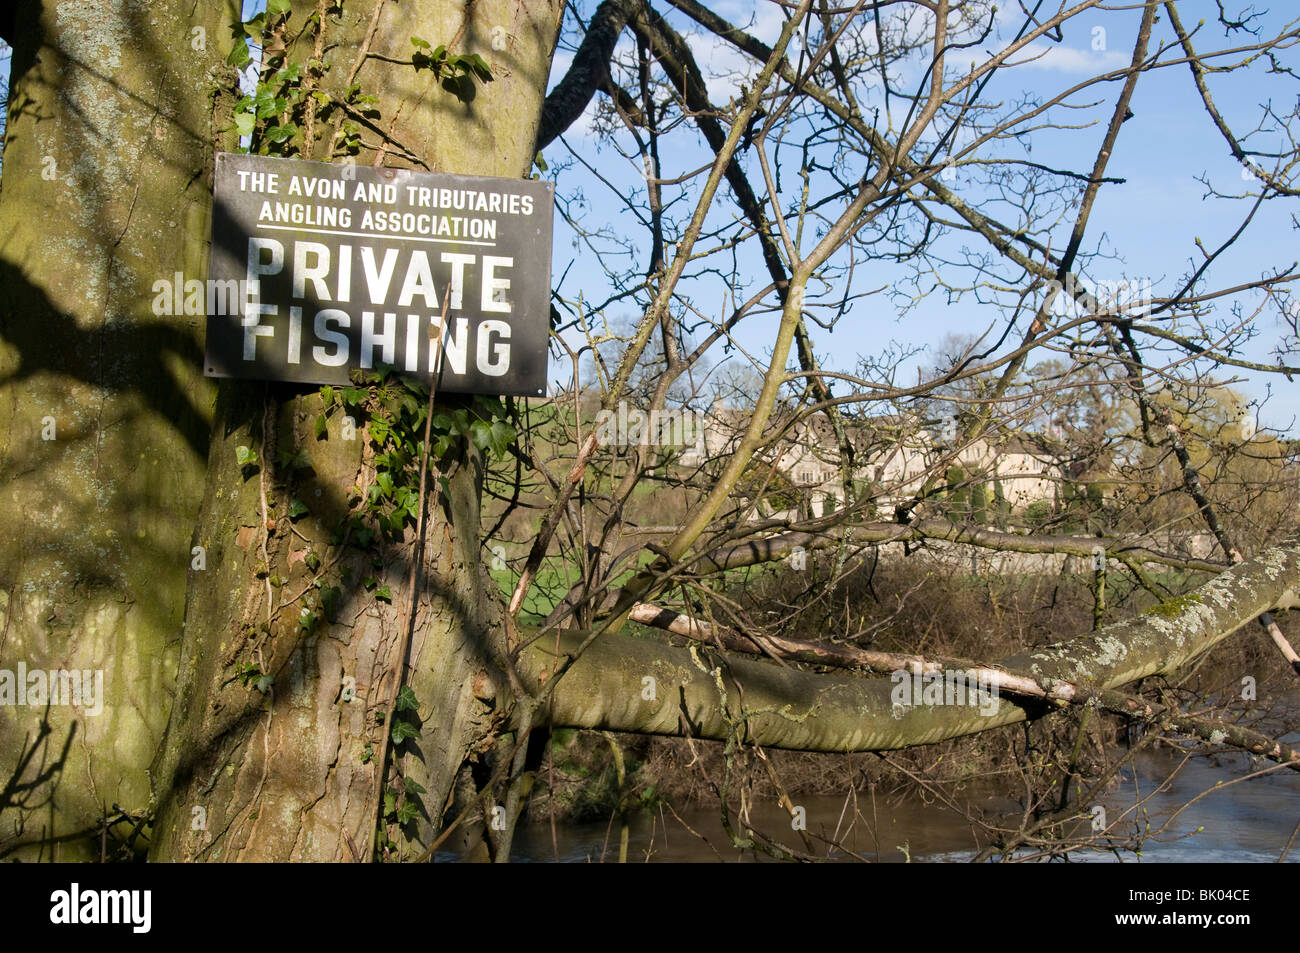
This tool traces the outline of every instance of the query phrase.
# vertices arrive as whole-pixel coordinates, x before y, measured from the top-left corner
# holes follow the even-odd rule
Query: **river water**
[[[1071,860],[1099,862],[1273,862],[1279,857],[1300,820],[1300,773],[1282,768],[1261,777],[1236,781],[1271,764],[1236,754],[1185,759],[1175,748],[1164,746],[1139,752],[1119,783],[1099,801],[1112,831],[1128,836],[1138,829],[1165,831],[1144,841],[1140,852],[1071,852]],[[807,832],[838,837],[844,847],[866,860],[884,862],[962,862],[971,860],[978,847],[969,822],[956,811],[939,804],[861,794],[847,806],[844,798],[813,797],[798,799],[807,812]],[[680,821],[665,809],[630,817],[628,862],[751,860],[755,854],[730,847],[716,805],[679,810]],[[618,823],[557,824],[554,841],[549,823],[522,824],[515,837],[515,861],[613,862],[619,858]],[[750,824],[793,846],[802,846],[786,812],[772,802],[753,806]],[[1016,810],[1012,800],[979,790],[963,795],[994,819],[1000,812]],[[1300,835],[1286,856],[1286,862],[1300,862]],[[845,852],[834,852],[831,859],[854,860]],[[824,855],[825,841],[811,840]]]

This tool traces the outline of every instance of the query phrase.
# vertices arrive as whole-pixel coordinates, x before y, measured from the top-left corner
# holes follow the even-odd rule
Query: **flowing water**
[[[1154,832],[1168,822],[1167,830],[1142,844],[1141,852],[1122,851],[1117,854],[1083,851],[1070,854],[1072,860],[1111,862],[1275,861],[1300,823],[1300,773],[1282,768],[1255,779],[1235,781],[1271,764],[1237,754],[1191,758],[1170,778],[1184,760],[1178,750],[1164,746],[1139,752],[1119,783],[1099,801],[1114,832],[1127,836],[1142,828]],[[799,798],[807,813],[807,832],[837,838],[862,859],[884,862],[967,861],[977,852],[969,821],[943,804],[859,794],[855,804],[836,797]],[[679,811],[680,821],[667,811],[635,814],[629,820],[629,861],[728,861],[750,859],[755,855],[731,847],[716,806]],[[520,861],[610,862],[619,859],[619,823],[557,824],[554,841],[549,823],[523,824],[516,835],[514,858]],[[790,816],[773,802],[753,806],[750,825],[794,846],[801,846],[799,835],[791,830]],[[1013,801],[988,789],[963,795],[991,820],[1016,808]],[[1285,860],[1300,861],[1299,835]],[[813,837],[810,841],[825,855],[825,841]],[[840,851],[831,857],[852,860]],[[1086,818],[1078,829],[1087,830]]]

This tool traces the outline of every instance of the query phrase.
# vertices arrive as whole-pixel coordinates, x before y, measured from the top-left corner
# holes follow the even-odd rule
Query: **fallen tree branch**
[[[706,643],[718,638],[726,648],[758,654],[765,653],[790,660],[880,672],[905,672],[910,675],[947,673],[961,676],[965,681],[989,686],[998,692],[1065,706],[1097,707],[1132,720],[1158,723],[1162,728],[1196,737],[1210,744],[1226,744],[1300,770],[1300,751],[1250,728],[1192,715],[1115,690],[1093,690],[1060,680],[1047,684],[1028,676],[975,662],[866,650],[852,646],[825,644],[769,636],[747,635],[667,609],[643,603],[634,607],[628,618]]]
[[[563,674],[551,690],[555,725],[724,740],[738,718],[746,717],[750,740],[767,747],[811,751],[870,751],[903,748],[971,734],[1035,717],[1055,707],[1153,675],[1171,673],[1209,649],[1269,608],[1293,601],[1300,578],[1300,539],[1293,539],[1225,571],[1196,590],[1144,613],[1063,643],[995,661],[981,670],[1022,677],[1044,691],[1041,699],[1009,694],[990,705],[894,705],[891,681],[834,673],[815,673],[746,658],[733,658],[700,646],[678,648],[647,639],[610,634],[590,641],[588,632],[560,632],[557,642],[536,639],[520,654],[520,674],[532,691],[554,677],[558,654]],[[707,656],[718,677],[701,672],[691,656]],[[1001,683],[1010,689],[1014,683],[1008,676]]]

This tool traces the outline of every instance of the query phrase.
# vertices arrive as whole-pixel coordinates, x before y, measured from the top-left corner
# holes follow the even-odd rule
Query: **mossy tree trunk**
[[[389,544],[352,533],[338,545],[330,543],[375,478],[374,450],[358,414],[355,440],[344,438],[344,407],[330,414],[327,433],[318,438],[313,425],[325,408],[319,391],[234,380],[220,385],[199,536],[210,552],[206,573],[192,573],[185,622],[178,701],[154,770],[158,812],[151,855],[164,860],[368,860],[376,828],[384,717],[393,700],[409,603],[408,580],[415,551],[415,530]],[[562,6],[559,2],[481,1],[475,3],[343,4],[342,17],[326,16],[319,45],[309,29],[289,58],[304,61],[319,53],[325,65],[319,88],[342,99],[352,81],[376,98],[377,117],[362,126],[360,163],[514,177],[528,173]],[[502,680],[494,663],[505,644],[499,599],[482,560],[479,518],[483,460],[466,444],[441,469],[446,491],[431,481],[426,541],[415,587],[416,605],[407,681],[419,703],[418,734],[396,749],[401,774],[420,788],[418,815],[393,833],[403,856],[427,846],[456,790],[472,786],[467,763],[482,758]],[[391,62],[411,58],[413,35],[457,53],[477,52],[495,76],[466,101],[432,81],[429,73]],[[322,118],[302,156],[337,160],[332,125]],[[258,467],[240,467],[235,452],[242,445],[259,453]],[[288,513],[296,497],[311,513],[291,520]],[[300,25],[316,4],[293,10]]]
[[[100,670],[106,698],[98,715],[88,707],[0,705],[0,791],[11,778],[18,788],[1,801],[0,850],[11,856],[67,860],[99,856],[99,837],[77,838],[77,831],[93,830],[114,803],[131,813],[144,812],[150,796],[146,771],[165,726],[173,692],[192,531],[201,498],[213,393],[200,368],[203,314],[156,314],[154,282],[206,274],[212,155],[223,69],[236,4],[149,0],[106,3],[26,0],[15,13],[10,98],[0,201],[0,657],[0,669]],[[23,754],[36,753],[14,777]]]

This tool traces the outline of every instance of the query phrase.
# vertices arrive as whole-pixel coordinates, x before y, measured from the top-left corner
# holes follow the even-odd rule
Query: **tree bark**
[[[178,702],[153,771],[158,811],[151,857],[162,860],[368,860],[376,824],[383,720],[396,692],[414,532],[396,546],[329,545],[330,533],[349,512],[351,486],[364,490],[373,477],[373,449],[358,426],[356,441],[343,440],[339,414],[332,418],[326,440],[313,437],[312,423],[324,408],[318,392],[232,381],[221,386],[200,530],[212,545],[208,574],[192,579],[186,612]],[[363,142],[384,147],[358,155],[359,162],[511,177],[528,173],[562,4],[483,0],[470,4],[422,3],[345,6],[341,23],[327,17],[325,89],[339,91],[355,81],[378,100],[378,116],[362,135]],[[445,473],[445,493],[430,479],[426,541],[416,585],[415,622],[406,681],[419,701],[420,733],[395,751],[403,776],[423,788],[419,815],[397,837],[403,856],[428,844],[464,780],[466,759],[481,758],[501,680],[495,661],[505,650],[498,594],[483,565],[479,524],[482,460],[470,446]],[[465,103],[410,67],[385,61],[410,59],[413,35],[457,53],[479,52],[495,76]],[[336,605],[308,629],[298,625],[301,609],[315,605],[314,578],[341,591]],[[242,444],[259,452],[260,472],[246,473],[236,463],[235,448]],[[331,131],[322,123],[306,154],[328,159]],[[280,450],[307,454],[311,467],[279,468]],[[252,666],[273,678],[265,693],[241,674]],[[293,497],[305,501],[311,513],[293,523],[285,516]],[[391,605],[375,596],[383,584],[391,590]],[[307,550],[322,559],[314,571]]]
[[[191,537],[201,495],[214,389],[201,373],[202,314],[156,314],[154,282],[206,275],[213,145],[222,102],[216,97],[236,4],[129,0],[112,4],[27,0],[13,13],[11,87],[0,210],[0,468],[0,667],[102,671],[105,700],[98,716],[88,708],[0,706],[0,786],[13,772],[21,748],[44,718],[50,729],[46,754],[59,761],[49,780],[28,792],[27,807],[42,805],[38,816],[11,802],[0,847],[66,837],[50,851],[19,849],[13,855],[71,860],[99,856],[99,846],[71,836],[96,826],[111,804],[142,812],[149,801],[146,771],[165,726],[175,677]]]

